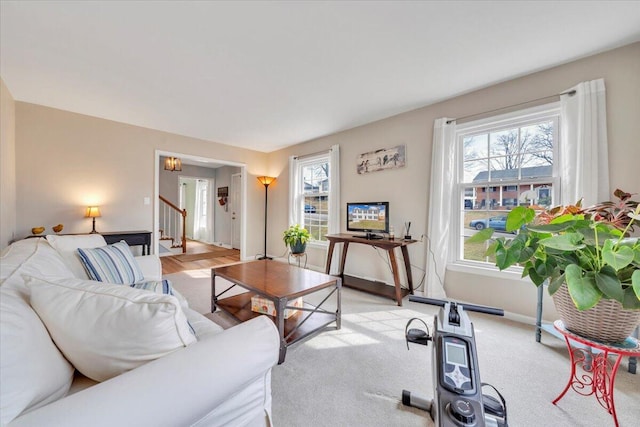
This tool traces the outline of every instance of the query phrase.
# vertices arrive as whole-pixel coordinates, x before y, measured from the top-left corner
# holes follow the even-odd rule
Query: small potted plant
[[[582,209],[580,201],[574,205],[556,207],[539,213],[528,207],[515,207],[507,216],[506,231],[520,230],[513,240],[501,237],[494,240],[486,252],[495,256],[497,266],[502,270],[514,265],[520,265],[523,269],[523,277],[529,277],[536,286],[547,283],[557,309],[566,327],[576,333],[599,341],[616,342],[624,340],[640,322],[640,237],[629,237],[635,222],[640,220],[640,205],[631,199],[632,195],[616,189],[617,202],[604,202]],[[470,237],[469,242],[480,242],[492,238],[493,229],[487,228]]]
[[[292,254],[301,254],[305,252],[306,248],[306,244],[310,237],[309,231],[297,224],[289,227],[283,234],[283,240],[285,244],[290,248]]]

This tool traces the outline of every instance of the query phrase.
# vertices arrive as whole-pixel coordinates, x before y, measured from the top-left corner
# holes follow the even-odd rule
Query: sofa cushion
[[[78,248],[78,252],[81,260],[88,275],[93,280],[115,284],[132,284],[140,282],[144,279],[142,272],[134,258],[128,245],[125,241],[121,241],[114,244],[102,247],[92,248]]]
[[[191,332],[185,316],[178,301],[175,297],[117,285],[76,279],[45,280],[28,276],[27,283],[31,291],[31,304],[46,326],[55,343],[69,361],[84,375],[97,381],[104,381],[197,341]]]
[[[73,273],[68,267],[58,252],[43,238],[30,238],[15,242],[3,250],[0,259],[1,266],[0,271],[0,285],[17,289],[24,293],[27,292],[24,282],[23,275],[27,274],[42,277],[53,278],[74,277]]]
[[[145,290],[159,294],[169,295],[173,296],[177,298],[183,310],[188,307],[184,305],[183,301],[181,301],[182,296],[178,292],[173,290],[170,280],[166,279],[156,281],[149,281],[130,285],[132,288]],[[196,331],[187,316],[187,321],[191,332],[197,337]]]
[[[86,235],[66,235],[62,236],[54,235],[47,235],[46,238],[51,245],[61,256],[68,267],[73,273],[75,277],[83,279],[90,279],[80,259],[77,248],[92,248],[106,246],[107,244],[102,235],[96,234],[88,234]]]
[[[0,292],[0,425],[4,425],[23,412],[45,405],[66,395],[73,380],[74,369],[56,347],[41,321],[29,305],[17,291],[1,286]]]

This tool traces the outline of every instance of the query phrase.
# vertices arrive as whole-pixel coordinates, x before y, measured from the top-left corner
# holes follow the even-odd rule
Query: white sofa
[[[15,242],[2,252],[0,268],[0,424],[10,426],[242,426],[271,425],[271,368],[277,363],[279,346],[278,333],[272,321],[265,315],[226,330],[190,309],[181,296],[157,295],[146,290],[132,289],[126,285],[108,285],[89,281],[70,264],[70,253],[43,238],[32,238]],[[138,326],[149,328],[155,318],[141,301],[152,299],[169,311],[176,324],[186,317],[196,335],[155,360],[138,362],[133,354],[127,356],[139,365],[100,383],[81,375],[67,359],[73,360],[64,342],[68,329],[78,330],[101,346],[106,338],[103,332],[91,335],[98,327],[85,317],[81,325],[68,325],[82,309],[85,296],[70,303],[60,298],[90,289],[103,289],[111,286],[114,301],[121,301],[119,291],[127,294],[129,306],[145,307],[145,315],[153,316]],[[157,280],[161,278],[161,266],[158,258],[153,255],[135,258],[146,279]],[[111,325],[110,321],[121,321],[114,314],[95,315],[96,324]],[[86,236],[87,242],[77,241],[79,247],[101,246]],[[60,315],[63,328],[50,324],[49,317]],[[94,348],[79,348],[76,341],[73,351],[90,352]],[[52,298],[48,291],[59,292]]]

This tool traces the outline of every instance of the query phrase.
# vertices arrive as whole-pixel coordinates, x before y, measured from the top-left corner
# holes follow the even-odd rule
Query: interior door
[[[231,246],[235,249],[240,249],[241,243],[241,224],[242,202],[241,192],[242,184],[242,173],[237,173],[232,175],[231,180],[231,193],[230,207],[232,211],[231,220]]]

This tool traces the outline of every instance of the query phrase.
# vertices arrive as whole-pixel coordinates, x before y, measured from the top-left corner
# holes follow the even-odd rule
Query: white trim
[[[518,267],[513,267],[509,269],[501,271],[496,267],[491,264],[481,265],[481,262],[475,262],[471,261],[459,260],[447,264],[447,270],[484,276],[489,277],[505,279],[516,280],[526,283],[530,283],[530,279],[522,277],[522,268]]]
[[[456,125],[456,136],[463,134],[465,135],[471,133],[481,132],[486,129],[493,129],[502,127],[506,128],[510,127],[513,123],[517,123],[536,122],[548,115],[560,115],[560,101],[549,103],[521,110],[514,111],[500,115],[489,117]]]

